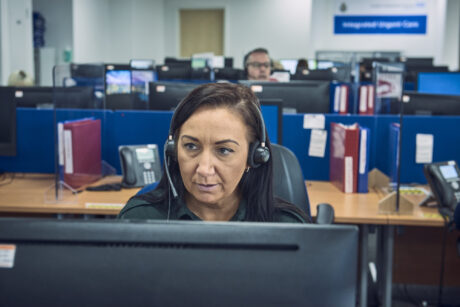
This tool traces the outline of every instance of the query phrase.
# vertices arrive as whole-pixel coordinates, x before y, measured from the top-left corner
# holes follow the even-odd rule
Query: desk
[[[320,203],[329,203],[334,207],[336,223],[360,224],[360,239],[361,243],[360,258],[360,305],[365,306],[367,302],[367,274],[368,270],[367,265],[368,261],[367,250],[369,225],[378,225],[382,239],[378,255],[382,257],[378,262],[378,270],[381,282],[382,300],[383,306],[391,306],[391,296],[394,244],[394,236],[395,226],[422,226],[443,227],[444,223],[436,208],[419,207],[418,204],[423,197],[408,197],[414,204],[412,214],[397,214],[379,213],[378,203],[385,195],[372,190],[365,194],[346,194],[338,190],[331,182],[311,181],[307,181],[306,184],[310,200],[312,216],[316,216],[316,205]]]
[[[45,203],[45,194],[49,188],[53,186],[54,182],[54,174],[17,174],[11,179],[12,174],[7,174],[8,178],[4,180],[0,183],[0,213],[44,215],[42,214],[80,214],[103,215],[117,215],[120,210],[128,200],[132,196],[140,189],[123,189],[120,191],[100,191],[94,192],[86,191],[76,194],[76,202],[72,203]],[[111,176],[99,181],[95,185],[110,183],[121,182],[121,176]],[[12,180],[9,184],[9,180]]]
[[[422,208],[415,205],[412,215],[388,214],[380,214],[378,208],[378,202],[385,195],[372,191],[365,194],[344,194],[329,182],[307,181],[306,184],[311,205],[312,216],[316,216],[316,204],[327,202],[334,206],[335,216],[335,222],[349,224],[359,224],[361,229],[360,234],[361,245],[360,256],[361,261],[360,292],[360,306],[365,306],[367,302],[367,265],[368,225],[375,225],[382,228],[383,244],[381,248],[383,255],[381,261],[383,304],[385,306],[391,306],[392,261],[393,259],[394,225],[443,227],[443,219],[438,216],[436,208]],[[120,191],[102,192],[95,192],[83,191],[77,195],[77,202],[73,204],[48,204],[43,201],[46,190],[54,183],[54,175],[48,174],[25,174],[17,176],[8,184],[8,178],[0,183],[0,213],[27,214],[80,214],[103,215],[116,215],[131,196],[135,194],[140,189],[124,189]],[[113,182],[120,182],[120,176],[115,176],[102,179],[98,184]],[[94,204],[92,207],[87,204]],[[100,204],[100,209],[96,204]]]

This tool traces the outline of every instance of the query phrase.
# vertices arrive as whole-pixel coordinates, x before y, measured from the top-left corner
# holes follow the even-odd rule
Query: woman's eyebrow
[[[216,145],[218,145],[229,142],[233,143],[239,146],[241,145],[236,141],[231,139],[226,139],[219,141],[215,142]]]
[[[191,139],[193,141],[197,142],[200,141],[196,138],[188,135],[184,135],[180,138],[182,139],[184,138],[188,138]]]

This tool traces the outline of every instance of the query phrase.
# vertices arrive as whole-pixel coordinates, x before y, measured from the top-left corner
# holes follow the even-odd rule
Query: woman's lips
[[[211,192],[216,188],[217,188],[218,185],[216,184],[197,184],[197,186],[200,191],[207,192]]]

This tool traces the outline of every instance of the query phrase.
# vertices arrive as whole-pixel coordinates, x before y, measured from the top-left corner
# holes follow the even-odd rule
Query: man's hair
[[[263,53],[269,55],[268,50],[264,48],[257,48],[252,50],[245,55],[244,60],[243,66],[245,67],[247,66],[247,62],[250,56],[255,53]]]

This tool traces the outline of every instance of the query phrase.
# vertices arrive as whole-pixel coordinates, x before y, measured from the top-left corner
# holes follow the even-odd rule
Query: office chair
[[[275,196],[279,197],[295,205],[310,216],[310,205],[304,179],[301,168],[297,158],[293,152],[284,146],[276,144],[271,144],[272,148],[273,167],[274,179],[273,186]],[[316,224],[332,224],[334,220],[334,212],[333,207],[329,204],[323,203],[317,205],[317,211]]]
[[[287,201],[295,205],[310,216],[310,205],[302,171],[297,158],[292,151],[281,145],[271,143],[272,151],[271,155],[273,160],[273,173],[275,174],[273,183],[274,195]],[[332,224],[334,220],[334,212],[333,207],[329,204],[323,203],[317,205],[317,211],[316,224]],[[140,195],[152,190],[156,187],[157,182],[148,185],[141,189],[136,195]]]

